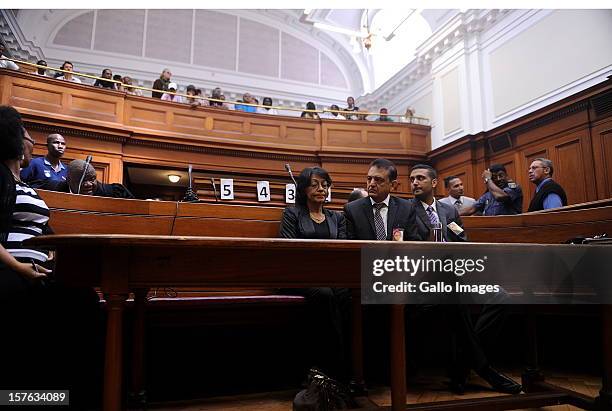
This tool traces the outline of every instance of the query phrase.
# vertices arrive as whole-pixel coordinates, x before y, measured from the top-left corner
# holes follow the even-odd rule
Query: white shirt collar
[[[390,193],[383,201],[384,204],[388,207],[389,207],[390,195]],[[369,197],[372,205],[376,204],[376,202],[371,198],[373,197]]]
[[[436,202],[434,199],[434,201],[431,205],[434,211],[437,215],[437,209]],[[420,202],[426,211],[430,206],[426,203],[422,201]]]

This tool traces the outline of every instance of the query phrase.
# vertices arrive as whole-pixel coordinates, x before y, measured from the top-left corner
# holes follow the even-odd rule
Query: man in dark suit
[[[367,186],[368,196],[345,204],[344,211],[347,223],[347,234],[349,239],[370,240],[393,240],[393,229],[403,229],[403,240],[421,240],[416,230],[415,211],[410,203],[406,200],[390,195],[392,191],[396,190],[398,185],[396,167],[391,161],[384,159],[377,159],[370,164],[367,179]]]
[[[500,330],[506,315],[505,305],[495,304],[486,304],[483,308],[475,324],[472,321],[471,315],[467,305],[446,305],[442,306],[457,337],[459,344],[459,351],[451,370],[451,387],[454,391],[463,392],[472,368],[497,391],[515,394],[521,392],[522,386],[491,367],[483,347],[494,346],[494,341]],[[429,165],[417,164],[411,170],[410,179],[412,190],[415,198],[411,200],[417,216],[416,222],[418,229],[419,236],[425,239],[431,237],[432,228],[437,222],[441,223],[443,241],[451,242],[467,240],[459,213],[455,207],[436,201],[434,194],[434,190],[438,183],[436,170]],[[504,293],[500,293],[492,299],[498,301],[507,297]]]

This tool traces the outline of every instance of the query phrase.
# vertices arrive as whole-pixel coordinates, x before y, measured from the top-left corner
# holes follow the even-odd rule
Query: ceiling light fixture
[[[181,177],[181,176],[173,174],[169,174],[168,177],[169,181],[173,183],[178,183],[180,181]]]

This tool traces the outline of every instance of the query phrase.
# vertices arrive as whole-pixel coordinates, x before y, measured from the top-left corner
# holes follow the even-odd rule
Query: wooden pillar
[[[390,331],[390,361],[391,383],[391,391],[392,411],[396,411],[405,410],[406,406],[406,369],[405,338],[404,305],[390,305],[391,314]]]
[[[146,300],[148,289],[144,288],[134,290],[134,313],[132,357],[130,397],[135,405],[146,405],[145,375],[145,322]]]
[[[122,397],[121,393],[122,383],[122,346],[123,342],[122,335],[124,305],[127,295],[125,294],[107,294],[105,298],[107,302],[107,323],[104,374],[103,407],[103,411],[118,411],[122,409]]]
[[[359,388],[365,392],[364,370],[363,361],[363,338],[362,315],[361,294],[359,289],[353,289],[352,291],[351,330],[352,337],[351,335],[352,342],[351,346],[352,350],[352,365],[353,381]]]

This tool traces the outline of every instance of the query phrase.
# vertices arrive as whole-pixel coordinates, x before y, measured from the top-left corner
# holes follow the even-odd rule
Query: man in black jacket
[[[471,314],[468,305],[443,305],[446,315],[462,349],[451,368],[451,388],[460,393],[464,391],[470,369],[474,370],[497,391],[515,394],[521,392],[522,386],[491,367],[488,360],[483,347],[492,346],[502,326],[507,312],[504,305],[496,304],[486,304],[483,308],[476,322],[472,322]],[[417,215],[417,222],[419,236],[425,239],[431,238],[432,227],[441,222],[443,242],[465,241],[467,239],[459,213],[455,207],[437,201],[434,196],[434,190],[438,182],[436,169],[424,164],[418,164],[412,167],[410,179],[412,190],[415,198],[411,200]],[[508,297],[504,293],[500,293],[493,298],[496,302]]]
[[[406,200],[390,195],[391,192],[396,190],[398,185],[396,167],[391,161],[384,159],[377,159],[370,164],[367,179],[367,186],[368,196],[344,205],[344,211],[347,222],[347,234],[349,239],[368,240],[392,240],[394,228],[403,229],[403,239],[416,241],[421,240],[416,230],[416,219],[415,212],[411,204]]]
[[[528,210],[529,212],[562,207],[567,205],[567,197],[565,191],[559,184],[552,180],[553,170],[553,164],[551,160],[544,158],[536,158],[531,164],[528,171],[529,180],[536,185],[535,193]]]

